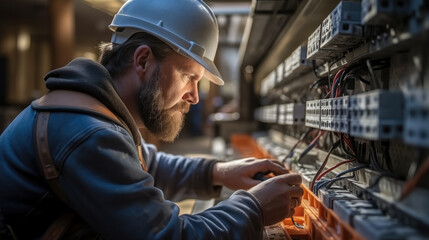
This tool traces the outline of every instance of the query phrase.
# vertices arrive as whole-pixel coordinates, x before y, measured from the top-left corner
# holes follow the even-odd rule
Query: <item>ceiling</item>
[[[75,38],[76,44],[97,44],[97,41],[109,41],[111,34],[108,28],[114,14],[122,4],[124,0],[74,0],[75,16]],[[11,1],[0,1],[0,26],[3,31],[19,31],[19,29],[24,29],[34,37],[41,36],[49,36],[49,0],[13,0]],[[250,10],[250,0],[208,0],[207,2],[212,8],[217,16],[224,16],[239,15],[246,18]],[[221,34],[229,34],[230,30],[226,29],[231,27],[231,23],[229,17],[224,25],[220,24],[220,30]],[[224,36],[223,39],[229,38]]]

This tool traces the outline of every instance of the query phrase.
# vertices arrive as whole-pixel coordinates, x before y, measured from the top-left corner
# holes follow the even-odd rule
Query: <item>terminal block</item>
[[[426,239],[415,229],[404,225],[396,220],[391,218],[387,216],[374,216],[368,215],[366,216],[356,216],[354,222],[354,226],[357,231],[366,239],[380,240],[390,239],[388,240],[411,239]]]
[[[276,123],[277,121],[277,109],[278,105],[274,104],[275,105],[269,105],[257,108],[255,111],[255,119],[261,122],[270,123]]]
[[[405,100],[404,129],[403,136],[404,142],[413,145],[424,147],[428,147],[429,145],[429,90],[422,90],[413,90],[405,93]]]
[[[322,99],[321,102],[321,112],[320,110],[321,115],[320,128],[324,130],[339,132],[345,133],[349,134],[349,96],[342,97],[329,99]]]
[[[309,60],[313,60],[319,58],[324,58],[328,52],[328,51],[323,52],[320,48],[321,28],[320,24],[313,33],[308,37],[307,46],[307,59]]]
[[[278,83],[282,81],[284,76],[284,63],[281,63],[277,66],[276,71],[275,83]]]
[[[407,16],[409,13],[410,3],[415,1],[393,0],[362,0],[361,4],[362,8],[361,15],[362,13],[362,24],[379,25],[394,24],[397,20]]]
[[[393,91],[375,90],[373,91],[367,92],[351,96],[350,99],[350,135],[356,137],[364,138],[369,140],[386,139],[398,138],[402,137],[403,121],[403,111],[404,99],[402,92],[398,91]]]
[[[290,77],[292,73],[292,62],[293,60],[291,56],[289,56],[284,62],[285,67],[284,76],[286,78]]]
[[[279,107],[278,124],[285,125],[300,125],[304,124],[305,116],[305,107],[303,104],[295,103],[291,103],[289,104],[280,104]]]
[[[382,216],[383,214],[381,210],[377,208],[367,200],[357,199],[359,200],[340,200],[333,202],[333,208],[334,212],[344,221],[354,227],[354,218],[357,216]]]
[[[266,96],[271,89],[275,86],[276,77],[276,73],[277,72],[273,71],[263,79],[261,83],[260,95],[262,96]]]
[[[322,23],[321,28],[321,37],[320,48],[323,50],[327,50],[335,52],[343,52],[352,46],[357,45],[361,40],[363,32],[361,22],[361,2],[341,1],[333,11],[326,17]]]
[[[323,204],[327,207],[331,209],[333,209],[334,204],[336,201],[343,200],[349,200],[347,201],[353,200],[357,200],[358,198],[350,192],[346,190],[342,189],[320,189],[319,192],[319,197]]]
[[[288,71],[286,72],[285,73],[285,77],[288,76],[293,77],[298,75],[309,68],[309,66],[307,63],[307,47],[305,46],[300,46],[292,52],[292,53],[288,58],[285,64],[289,64],[289,69],[285,69]]]
[[[320,104],[321,100],[311,100],[313,101],[308,101],[306,102],[305,119],[305,126],[316,128],[320,128],[320,121],[321,123],[320,114],[320,109],[321,111]]]

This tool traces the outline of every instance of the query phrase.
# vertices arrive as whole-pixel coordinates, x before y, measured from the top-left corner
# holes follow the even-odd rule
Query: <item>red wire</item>
[[[333,95],[334,93],[333,92],[336,81],[336,80],[341,72],[342,72],[347,68],[342,68],[344,69],[340,69],[336,74],[334,78],[331,91],[332,95],[333,97],[334,95]],[[336,96],[338,92],[338,88],[335,94],[335,97]]]
[[[350,159],[352,160],[347,160],[339,163],[332,167],[328,169],[318,176],[316,180],[319,180],[325,175],[329,172],[342,165],[346,163],[348,163],[354,161],[354,159]]]
[[[326,131],[327,130],[323,130],[319,132],[319,133],[312,141],[309,145],[309,146],[315,143],[315,141],[317,141]]]

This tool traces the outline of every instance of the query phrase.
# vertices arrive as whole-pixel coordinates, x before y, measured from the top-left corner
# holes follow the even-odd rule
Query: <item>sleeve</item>
[[[212,169],[217,160],[198,158],[189,158],[182,156],[169,154],[162,152],[158,152],[155,146],[150,144],[143,144],[143,155],[148,164],[148,171],[154,178],[154,185],[158,188],[162,189],[166,199],[177,201],[187,198],[192,198],[207,199],[219,197],[221,189],[221,186],[212,186]],[[170,176],[167,178],[164,176]]]
[[[259,204],[248,192],[238,191],[228,199],[214,207],[196,215],[179,215],[179,209],[175,204],[164,199],[163,192],[154,186],[154,180],[151,175],[142,170],[133,144],[129,135],[120,133],[115,129],[103,127],[80,139],[78,144],[71,149],[69,154],[60,164],[60,181],[71,206],[83,219],[106,239],[250,239],[260,239],[262,235],[262,214]],[[162,176],[168,179],[169,174]]]

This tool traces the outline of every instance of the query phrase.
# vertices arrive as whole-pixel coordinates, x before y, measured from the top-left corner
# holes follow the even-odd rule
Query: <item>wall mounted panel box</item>
[[[423,90],[415,90],[409,91],[404,94],[405,98],[404,125],[403,137],[404,141],[409,144],[424,147],[429,147],[429,89]]]
[[[303,104],[295,103],[291,103],[289,104],[280,104],[279,107],[278,124],[285,125],[300,125],[304,124],[305,118],[305,107]]]
[[[362,20],[362,24],[375,25],[380,25],[393,24],[399,19],[408,15],[409,13],[410,2],[414,1],[398,0],[362,0],[361,4],[362,8],[362,14],[361,12]]]
[[[290,67],[290,73],[291,77],[297,76],[298,75],[305,70],[306,70],[310,67],[307,63],[307,47],[305,46],[300,46],[292,52],[292,53],[289,57],[291,66]]]
[[[420,33],[425,30],[429,30],[429,7],[427,1],[428,0],[414,0],[409,3],[410,5],[410,9],[409,14],[410,18],[408,23],[409,25],[409,32],[414,35]]]
[[[361,2],[341,1],[333,11],[326,17],[322,23],[321,30],[321,39],[320,48],[324,50],[328,50],[338,52],[342,52],[346,50],[352,46],[357,45],[361,40],[363,29],[362,31],[361,18]]]
[[[262,80],[261,85],[260,95],[262,96],[266,96],[271,89],[275,86],[276,76],[276,75],[275,71],[273,71]]]
[[[367,239],[376,240],[391,240],[418,239],[421,235],[417,231],[417,230],[402,224],[395,220],[386,216],[356,216],[354,220],[354,226],[357,232]]]
[[[349,105],[349,96],[345,96],[343,97],[327,99],[321,99],[321,123],[320,128],[324,130],[339,132],[345,133],[349,133],[349,109],[348,111]]]
[[[351,200],[358,200],[358,198],[350,192],[346,190],[342,189],[321,189],[318,191],[318,195],[323,204],[327,207],[331,209],[333,209],[334,202],[337,201],[342,200],[346,200],[350,201]]]
[[[384,139],[389,139],[402,137],[403,119],[403,111],[404,99],[402,92],[398,91],[391,91],[375,90],[373,91],[367,92],[351,96],[350,99],[350,135],[371,140]]]
[[[377,208],[367,200],[363,200],[359,199],[360,200],[340,200],[334,201],[333,205],[333,209],[336,214],[344,221],[354,227],[354,218],[357,216],[382,216],[383,214],[381,210]]]
[[[292,71],[292,64],[293,58],[292,60],[292,55],[288,57],[284,62],[285,65],[284,78],[288,78],[291,75]]]
[[[270,123],[276,123],[277,121],[277,106],[279,105],[267,105],[269,106],[264,106],[257,109],[257,114],[260,116],[256,118],[261,122]]]
[[[284,64],[283,62],[281,63],[277,66],[276,71],[275,83],[278,83],[282,81],[284,76]]]
[[[320,48],[321,28],[321,26],[320,26],[316,28],[316,30],[308,37],[307,46],[307,58],[308,60],[321,59],[325,58],[327,59],[329,58],[325,55],[329,54],[329,51],[322,51]]]
[[[320,100],[311,100],[313,101],[308,101],[306,102],[305,117],[305,126],[316,128],[320,128],[320,109],[321,111],[320,104]]]

